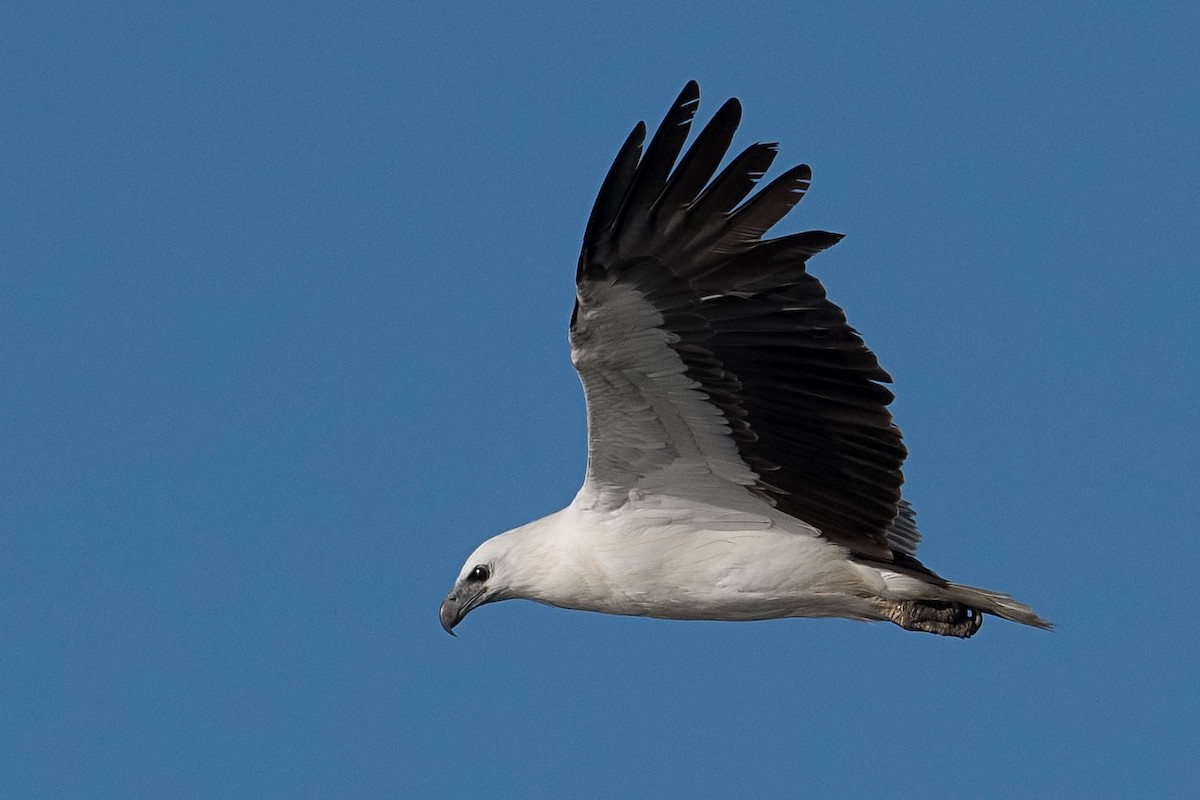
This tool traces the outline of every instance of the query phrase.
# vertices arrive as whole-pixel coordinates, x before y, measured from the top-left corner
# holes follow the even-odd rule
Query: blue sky
[[[1181,796],[1200,780],[1195,636],[1197,380],[1200,15],[1191,4],[689,4],[203,4],[63,4],[5,3],[0,18],[0,586],[0,785],[16,797],[685,796]],[[594,193],[621,140],[639,118],[655,124],[688,78],[701,82],[701,121],[730,95],[747,109],[736,144],[780,140],[779,169],[804,160],[815,170],[812,191],[776,232],[826,227],[848,237],[810,265],[896,378],[895,412],[911,449],[906,493],[920,512],[926,563],[954,579],[1013,592],[1059,626],[1050,634],[992,620],[968,643],[845,621],[684,623],[596,616],[513,602],[478,610],[451,640],[438,626],[436,608],[464,558],[481,539],[568,503],[584,472],[584,408],[564,342],[578,245]]]

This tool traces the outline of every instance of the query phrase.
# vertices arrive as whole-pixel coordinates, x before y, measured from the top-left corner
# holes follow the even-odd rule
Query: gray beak
[[[454,635],[453,628],[474,608],[481,604],[484,596],[484,591],[482,586],[472,593],[457,584],[444,599],[439,610],[439,617],[441,625],[446,632]]]
[[[452,590],[443,601],[440,607],[439,614],[440,623],[445,631],[454,637],[453,629],[461,620],[463,616],[455,591]]]

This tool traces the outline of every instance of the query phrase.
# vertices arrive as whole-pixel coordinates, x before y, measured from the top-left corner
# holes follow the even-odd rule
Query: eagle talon
[[[889,604],[883,609],[887,618],[904,629],[960,638],[969,638],[977,632],[982,624],[983,614],[977,610],[961,604],[936,601],[921,601],[902,601]]]

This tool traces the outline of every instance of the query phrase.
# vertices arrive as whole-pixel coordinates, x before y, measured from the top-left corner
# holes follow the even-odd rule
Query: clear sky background
[[[1183,796],[1200,781],[1200,650],[1195,621],[1200,167],[1200,13],[1194,3],[992,4],[625,3],[82,4],[4,3],[0,14],[0,793],[7,797],[700,796]],[[906,491],[921,516],[924,560],[952,579],[1013,592],[1059,626],[1050,634],[991,619],[970,642],[839,620],[720,624],[605,617],[512,602],[482,608],[448,638],[435,613],[466,555],[484,538],[569,503],[585,469],[583,404],[565,343],[577,249],[596,188],[623,138],[639,118],[655,124],[688,78],[701,82],[701,122],[729,95],[747,109],[736,144],[780,140],[776,171],[804,160],[816,173],[810,194],[776,232],[826,227],[848,237],[810,264],[897,380],[895,411],[911,450]]]

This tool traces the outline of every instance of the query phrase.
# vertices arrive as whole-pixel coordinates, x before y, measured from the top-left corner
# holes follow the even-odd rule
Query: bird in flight
[[[754,143],[717,172],[741,118],[737,99],[724,103],[680,158],[699,100],[699,86],[689,81],[642,153],[647,128],[640,122],[623,144],[601,187],[584,234],[569,333],[571,355],[586,395],[588,439],[587,476],[572,503],[560,511],[487,540],[468,557],[440,608],[440,623],[449,633],[471,610],[490,602],[520,598],[569,609],[670,619],[757,620],[790,617],[828,617],[888,621],[908,630],[965,638],[978,631],[985,613],[1043,629],[1050,623],[1004,593],[952,583],[917,560],[918,533],[912,508],[900,497],[906,448],[888,409],[890,377],[805,265],[809,258],[840,241],[840,234],[814,230],[764,240],[763,235],[799,202],[811,182],[809,166],[795,166],[752,195],[777,153],[776,144]]]

